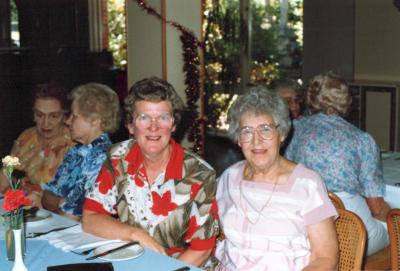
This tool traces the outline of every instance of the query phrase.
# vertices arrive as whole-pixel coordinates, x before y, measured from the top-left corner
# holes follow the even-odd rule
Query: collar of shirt
[[[174,179],[178,180],[182,179],[184,152],[183,148],[177,143],[176,143],[174,139],[171,139],[170,143],[172,151],[171,156],[168,163],[166,168],[164,180]],[[138,170],[139,166],[143,163],[143,157],[140,148],[137,143],[136,143],[127,155],[126,154],[125,160],[131,164],[132,164],[134,172]]]

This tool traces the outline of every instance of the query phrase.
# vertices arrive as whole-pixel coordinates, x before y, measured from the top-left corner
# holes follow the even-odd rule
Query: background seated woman
[[[85,231],[108,239],[135,240],[154,251],[175,257],[192,265],[202,265],[209,257],[215,245],[216,236],[218,232],[217,209],[215,198],[216,187],[215,172],[210,166],[196,155],[185,150],[171,138],[180,120],[184,108],[182,100],[167,81],[153,77],[136,82],[125,99],[125,108],[127,115],[127,128],[135,139],[124,141],[113,146],[93,188],[87,194],[83,213],[82,224]]]
[[[40,203],[40,199],[41,185],[45,184],[54,177],[56,170],[61,163],[67,149],[73,145],[68,128],[64,124],[65,118],[69,110],[69,106],[66,89],[53,82],[52,83],[37,85],[34,90],[32,105],[34,121],[37,125],[22,132],[13,145],[10,155],[18,157],[21,165],[16,168],[19,172],[22,186],[34,201],[36,205]],[[8,181],[0,172],[0,192],[8,188]]]
[[[105,85],[93,83],[89,83],[78,87],[72,90],[72,112],[67,122],[71,131],[72,138],[79,143],[68,151],[53,180],[46,185],[42,201],[44,208],[67,216],[77,220],[81,217],[82,211],[82,207],[85,197],[85,192],[94,182],[106,157],[107,150],[111,144],[108,133],[114,131],[118,128],[120,117],[118,96],[114,91]]]
[[[216,255],[220,262],[216,270],[335,270],[338,262],[338,245],[333,217],[338,214],[329,199],[324,185],[318,174],[300,164],[296,164],[279,155],[279,149],[290,129],[290,120],[286,102],[275,93],[260,86],[255,87],[237,99],[231,107],[228,114],[229,128],[228,132],[233,140],[237,141],[243,152],[246,159],[233,165],[224,172],[218,180],[217,199],[221,226],[226,238],[217,244]]]
[[[319,75],[312,79],[307,90],[306,103],[314,115],[302,118],[294,122],[294,131],[292,139],[287,148],[285,154],[287,158],[306,165],[319,173],[323,179],[329,191],[334,192],[341,198],[346,208],[360,216],[366,227],[368,239],[367,255],[372,254],[388,245],[388,236],[386,226],[386,216],[390,208],[383,198],[385,191],[380,160],[380,153],[379,148],[372,137],[367,133],[360,130],[348,122],[343,118],[349,110],[352,101],[347,84],[342,78],[330,73],[325,75]]]

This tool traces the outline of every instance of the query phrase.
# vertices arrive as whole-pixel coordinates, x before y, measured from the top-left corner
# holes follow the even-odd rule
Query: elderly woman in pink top
[[[277,93],[258,86],[238,98],[229,110],[229,134],[240,146],[246,159],[229,167],[218,180],[217,197],[221,227],[225,235],[225,239],[217,244],[216,255],[220,262],[216,270],[336,270],[338,262],[338,247],[334,219],[337,214],[327,195],[326,189],[318,174],[300,164],[287,160],[279,154],[279,149],[290,129],[290,119],[287,105]]]

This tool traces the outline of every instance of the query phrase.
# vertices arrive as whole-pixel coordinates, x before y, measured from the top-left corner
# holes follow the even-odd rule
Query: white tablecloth
[[[382,153],[382,162],[383,168],[384,180],[386,184],[386,194],[385,199],[389,204],[393,208],[400,208],[400,152],[390,152],[386,153]]]

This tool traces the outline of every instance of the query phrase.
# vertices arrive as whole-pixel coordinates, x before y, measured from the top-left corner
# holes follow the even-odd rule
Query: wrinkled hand
[[[44,208],[43,207],[41,203],[41,197],[40,193],[36,192],[34,192],[30,193],[27,197],[28,198],[32,201],[32,207]]]
[[[371,198],[366,198],[366,201],[368,206],[371,211],[371,212],[374,217],[375,218],[382,221],[386,221],[386,217],[391,208],[390,207],[384,200],[383,197],[369,197]]]
[[[134,239],[138,241],[141,245],[150,249],[156,252],[166,255],[165,249],[153,238],[145,231],[141,229],[137,229],[135,232],[135,237]]]

